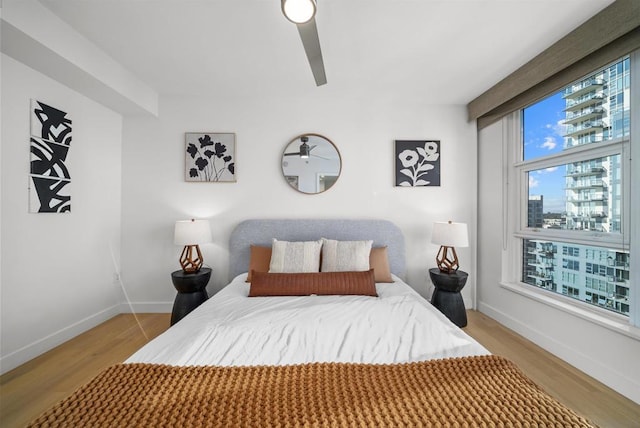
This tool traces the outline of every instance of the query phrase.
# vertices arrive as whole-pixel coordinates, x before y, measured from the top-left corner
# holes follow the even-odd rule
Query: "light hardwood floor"
[[[114,318],[0,377],[0,427],[21,427],[52,405],[91,379],[103,368],[123,361],[142,345],[169,327],[170,314],[139,314],[139,325],[132,315],[119,315]],[[602,427],[640,427],[640,405],[636,404],[545,351],[488,317],[478,312],[468,310],[469,324],[464,330],[495,354],[504,356],[517,363],[530,378],[558,400]]]
[[[23,427],[30,421],[97,375],[102,369],[114,364],[122,362],[148,341],[166,330],[170,323],[170,314],[137,314],[138,323],[132,314],[121,314],[5,374],[0,377],[0,427],[4,428]]]
[[[467,311],[469,322],[464,329],[466,333],[473,337],[492,353],[508,358],[517,364],[525,374],[548,393],[565,405],[603,428],[625,428],[640,427],[640,406],[531,342],[482,313],[474,311]]]

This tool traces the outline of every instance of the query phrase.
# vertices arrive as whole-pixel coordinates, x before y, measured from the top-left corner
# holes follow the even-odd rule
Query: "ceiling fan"
[[[320,156],[311,154],[312,150],[318,146],[316,145],[309,146],[307,143],[309,139],[307,136],[303,136],[299,139],[301,140],[301,144],[299,147],[299,152],[289,153],[285,153],[284,156],[299,156],[304,159],[308,158],[311,156],[326,160],[330,159]]]
[[[327,83],[322,55],[315,18],[316,10],[316,0],[281,0],[281,5],[283,13],[288,20],[297,25],[298,31],[317,86],[323,85]]]

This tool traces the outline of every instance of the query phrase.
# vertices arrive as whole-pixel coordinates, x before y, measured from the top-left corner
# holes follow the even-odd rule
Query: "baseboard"
[[[115,305],[83,319],[75,323],[21,348],[7,355],[0,357],[0,374],[3,374],[46,352],[88,330],[106,321],[120,313],[120,305]]]
[[[640,404],[640,384],[615,370],[585,354],[577,351],[569,346],[528,325],[483,302],[478,302],[478,310],[519,334],[561,359],[635,402]]]
[[[119,305],[120,313],[171,313],[173,306],[173,302],[135,302],[127,303],[129,302],[124,302]]]

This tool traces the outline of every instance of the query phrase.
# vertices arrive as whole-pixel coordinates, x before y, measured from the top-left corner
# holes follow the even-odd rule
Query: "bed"
[[[109,367],[89,383],[32,422],[32,426],[343,426],[591,426],[588,422],[544,393],[510,361],[493,355],[429,304],[405,282],[405,250],[403,234],[393,223],[384,220],[320,219],[259,219],[240,222],[230,236],[229,284],[178,323],[140,349],[123,364]],[[304,242],[317,253],[316,241],[325,246],[367,243],[364,250],[343,246],[353,253],[374,252],[384,254],[390,276],[381,283],[373,271],[334,273],[263,273],[252,269],[252,283],[246,280],[255,257],[254,247],[273,247],[272,268],[279,245],[297,245]],[[311,283],[324,282],[329,274],[338,287],[354,273],[360,282],[373,283],[375,296],[355,293],[348,295],[328,293],[249,297],[263,281],[312,279]],[[332,255],[326,251],[321,266],[330,266]]]

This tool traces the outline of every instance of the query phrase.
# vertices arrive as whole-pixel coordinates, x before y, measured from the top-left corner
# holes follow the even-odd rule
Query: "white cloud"
[[[566,133],[566,126],[564,123],[564,119],[562,119],[557,122],[554,128],[555,133],[561,137],[565,137],[564,136]]]
[[[548,168],[537,170],[536,169],[536,173],[540,175],[548,173],[551,173],[557,170],[559,168],[557,167],[548,167]]]
[[[529,188],[534,188],[538,186],[539,185],[539,181],[534,178],[535,177],[530,174],[529,175]]]
[[[541,147],[549,150],[553,150],[557,145],[557,143],[554,137],[546,137],[544,141],[541,146]]]

